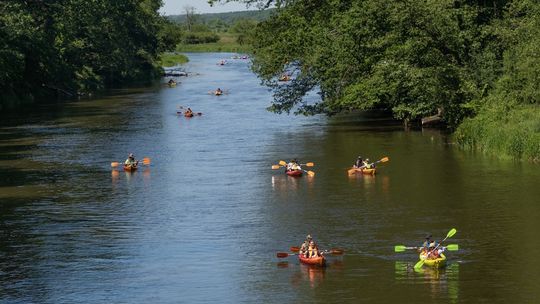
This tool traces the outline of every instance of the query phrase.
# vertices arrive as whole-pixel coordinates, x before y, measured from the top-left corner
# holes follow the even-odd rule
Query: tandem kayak
[[[368,175],[375,175],[376,171],[376,169],[374,168],[369,169],[365,168],[354,168],[354,173],[356,173]],[[349,174],[351,174],[350,172]]]
[[[123,166],[124,170],[124,171],[133,172],[133,171],[137,170],[137,165],[125,165]]]
[[[300,262],[301,262],[308,265],[314,265],[323,266],[326,264],[326,260],[324,256],[323,256],[308,258],[301,254],[298,255]]]
[[[446,264],[446,256],[443,254],[441,254],[439,258],[433,259],[426,259],[426,255],[422,253],[419,256],[420,260],[423,260],[425,265],[432,267],[439,268],[441,268],[445,266]]]
[[[298,177],[302,176],[303,172],[302,170],[289,170],[291,171],[286,171],[286,174],[290,176],[297,177]]]

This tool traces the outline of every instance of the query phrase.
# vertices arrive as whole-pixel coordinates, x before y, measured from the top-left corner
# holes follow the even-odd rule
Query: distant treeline
[[[161,75],[160,67],[156,63],[160,52],[174,48],[178,40],[163,32],[169,22],[158,13],[162,0],[59,0],[37,1],[3,0],[0,5],[0,109],[12,108],[24,103],[31,103],[36,99],[61,95],[72,96],[76,94],[98,90],[110,86],[115,86],[135,82],[148,82]]]
[[[197,15],[198,22],[207,26],[211,31],[220,32],[227,32],[231,26],[243,19],[252,20],[258,22],[268,19],[272,14],[276,10],[272,9],[262,10],[244,11],[221,13],[208,13]],[[185,14],[178,15],[173,15],[167,16],[168,19],[176,23],[182,24],[186,23],[189,14]]]
[[[358,110],[380,109],[391,112],[395,118],[410,122],[439,113],[443,122],[450,128],[457,131],[455,138],[462,145],[504,156],[540,161],[540,2],[536,0],[407,0],[398,1],[378,0],[338,0],[334,1],[280,0],[238,0],[247,3],[279,6],[274,15],[258,24],[251,41],[254,55],[254,70],[271,85],[276,88],[274,101],[270,109],[278,113],[291,111],[306,114],[324,113],[329,114]],[[319,91],[322,98],[318,103],[306,102],[304,96],[314,90]],[[278,85],[276,80],[284,73],[293,74],[293,82]]]
[[[172,15],[167,17],[179,37],[181,48],[186,45],[216,43],[225,36],[228,43],[232,38],[240,45],[245,44],[250,31],[256,27],[257,23],[268,18],[272,14],[273,10],[257,11],[247,11],[223,13],[201,14],[197,13],[194,7],[186,6],[182,15]]]

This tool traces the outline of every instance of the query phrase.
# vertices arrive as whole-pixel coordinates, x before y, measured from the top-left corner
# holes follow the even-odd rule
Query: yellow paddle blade
[[[282,166],[286,166],[287,164],[285,161],[281,160],[280,159],[279,164]]]
[[[119,164],[119,162],[111,162],[111,167],[117,167]]]
[[[381,159],[380,162],[385,162],[389,161],[389,157],[385,157]]]
[[[315,176],[315,172],[311,171],[306,171],[308,175],[312,177]]]
[[[146,165],[150,165],[151,161],[150,158],[146,157],[144,158],[143,159],[143,164]]]
[[[272,169],[278,169],[282,166],[279,165],[272,165]]]
[[[305,164],[305,166],[310,167],[314,166],[314,163],[313,162],[309,162]]]

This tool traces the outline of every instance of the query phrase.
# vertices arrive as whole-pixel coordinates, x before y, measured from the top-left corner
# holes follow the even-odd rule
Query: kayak
[[[303,172],[302,170],[292,170],[290,171],[286,171],[286,174],[290,176],[297,177],[298,177],[302,176]]]
[[[361,170],[362,175],[363,174],[370,175],[375,175],[376,171],[376,169],[374,168],[369,169],[365,168]]]
[[[421,253],[419,256],[420,260],[423,260],[425,265],[432,267],[439,268],[441,268],[445,266],[446,264],[446,256],[443,254],[441,254],[439,258],[435,259],[426,259],[426,255]]]
[[[124,171],[133,172],[133,171],[137,170],[137,165],[125,165],[123,166],[124,170]]]
[[[178,83],[168,83],[169,87],[176,87],[176,84]]]
[[[301,262],[305,264],[312,265],[325,266],[326,261],[325,257],[321,255],[322,256],[316,257],[308,258],[301,254],[298,255],[300,262]]]
[[[376,171],[376,169],[375,168],[367,169],[368,168],[356,169],[355,167],[355,173],[359,173],[367,175],[375,175]]]
[[[223,94],[222,92],[214,92],[214,95],[219,96]]]

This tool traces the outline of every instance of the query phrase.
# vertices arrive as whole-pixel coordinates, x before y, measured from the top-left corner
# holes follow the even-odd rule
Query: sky
[[[233,2],[225,4],[217,3],[212,7],[208,4],[207,0],[163,0],[164,4],[160,11],[162,13],[166,15],[177,15],[184,14],[184,6],[190,6],[195,7],[197,13],[216,13],[236,11],[243,11],[247,10],[246,5],[242,3],[237,2]],[[251,7],[250,10],[255,9],[254,7]]]

